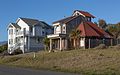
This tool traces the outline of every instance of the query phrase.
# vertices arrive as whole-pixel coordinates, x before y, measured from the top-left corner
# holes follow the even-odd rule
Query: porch
[[[66,34],[54,34],[46,36],[50,39],[50,51],[55,50],[61,50],[59,51],[64,50],[68,48],[68,40],[66,36]]]

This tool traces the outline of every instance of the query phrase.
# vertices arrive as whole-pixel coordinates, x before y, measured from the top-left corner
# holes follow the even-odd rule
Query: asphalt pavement
[[[20,68],[7,66],[0,66],[0,75],[77,75],[79,74],[74,74],[61,72],[48,71],[36,70],[25,68]]]

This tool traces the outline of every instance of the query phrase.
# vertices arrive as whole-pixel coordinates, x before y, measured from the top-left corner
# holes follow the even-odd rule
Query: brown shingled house
[[[50,50],[57,49],[62,50],[70,48],[74,46],[73,41],[71,41],[71,38],[69,36],[73,29],[74,30],[79,30],[81,31],[80,36],[82,37],[78,38],[80,40],[77,40],[77,45],[80,47],[88,48],[92,48],[97,46],[102,43],[106,44],[106,45],[110,46],[112,41],[112,36],[110,35],[102,29],[97,26],[97,25],[92,22],[92,18],[94,18],[96,17],[91,14],[87,12],[78,10],[75,10],[72,16],[68,17],[58,21],[54,22],[53,21],[54,30],[54,34],[46,36],[50,39]]]

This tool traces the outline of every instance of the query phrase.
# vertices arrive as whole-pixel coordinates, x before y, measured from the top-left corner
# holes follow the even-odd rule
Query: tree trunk
[[[76,39],[74,39],[74,47],[76,51]]]

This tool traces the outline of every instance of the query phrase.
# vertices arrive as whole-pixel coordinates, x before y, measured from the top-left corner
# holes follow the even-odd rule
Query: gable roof
[[[49,29],[53,28],[53,27],[49,25],[45,22],[44,21],[40,21],[41,24],[42,22],[42,27]]]
[[[53,22],[53,24],[58,23],[66,23],[79,16],[71,16],[66,18]]]
[[[100,28],[95,24],[91,22],[83,22],[78,26],[77,30],[80,30],[81,32],[81,36],[84,37],[94,37],[107,38],[112,38],[112,36],[110,35],[102,29]]]
[[[8,27],[7,28],[11,26],[14,26],[16,28],[22,29],[21,28],[18,24],[14,23],[10,23]]]
[[[16,28],[21,28],[18,24],[14,23],[10,23]]]
[[[37,19],[24,18],[19,18],[22,20],[30,26],[39,25],[45,28],[49,28],[48,29],[52,27],[46,23],[47,22],[37,20]]]
[[[94,16],[88,12],[79,10],[75,10],[74,13],[77,11],[84,15],[84,16],[89,17],[95,18],[95,16]]]
[[[40,22],[39,21],[39,20],[27,18],[19,18],[29,25],[35,25]]]

